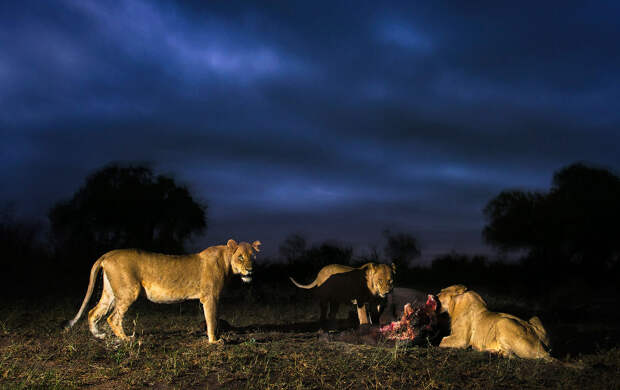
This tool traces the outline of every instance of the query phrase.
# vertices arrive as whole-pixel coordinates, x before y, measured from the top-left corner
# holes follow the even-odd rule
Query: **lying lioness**
[[[377,296],[384,298],[390,293],[393,287],[393,273],[394,265],[368,263],[358,268],[335,264],[329,265],[322,268],[313,282],[307,285],[300,285],[293,278],[289,278],[297,287],[305,289],[313,289],[320,302],[320,320],[323,325],[326,319],[327,310],[329,304],[329,319],[334,320],[340,303],[347,303],[353,301],[357,306],[358,317],[360,324],[369,324],[365,305]]]
[[[495,352],[507,357],[514,355],[524,358],[538,358],[553,361],[548,352],[549,341],[545,330],[537,316],[533,317],[527,322],[509,314],[492,312],[488,310],[485,302],[476,292],[467,290],[464,285],[453,285],[442,290],[438,295],[442,312],[447,312],[451,319],[451,334],[441,340],[440,347],[465,348],[470,346],[479,351]]]
[[[111,251],[100,257],[92,267],[87,292],[81,307],[75,318],[68,322],[66,329],[70,328],[79,320],[91,297],[98,272],[103,268],[103,291],[99,302],[88,314],[90,331],[96,338],[104,338],[105,334],[99,331],[97,324],[110,310],[114,310],[107,320],[114,334],[122,340],[127,340],[122,324],[124,314],[142,292],[150,300],[157,303],[172,303],[192,299],[199,299],[202,304],[207,327],[207,332],[210,344],[216,342],[217,308],[220,293],[231,274],[239,274],[244,282],[251,282],[252,261],[259,250],[260,241],[255,241],[251,244],[244,242],[238,243],[231,239],[225,245],[213,246],[195,254],[176,256],[151,253],[133,249]]]

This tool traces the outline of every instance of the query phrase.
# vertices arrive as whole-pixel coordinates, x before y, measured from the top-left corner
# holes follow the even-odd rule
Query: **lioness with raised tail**
[[[358,268],[337,264],[328,265],[322,268],[313,282],[307,285],[302,285],[296,282],[293,278],[289,277],[292,282],[299,288],[312,289],[320,302],[320,322],[324,326],[329,305],[329,320],[334,321],[340,303],[354,302],[357,306],[358,319],[360,324],[368,324],[369,320],[365,305],[372,302],[375,297],[385,298],[393,289],[393,276],[395,269],[395,265],[368,263]]]

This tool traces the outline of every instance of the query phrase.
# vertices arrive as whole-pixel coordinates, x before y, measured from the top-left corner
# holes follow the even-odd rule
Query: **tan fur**
[[[251,244],[244,242],[238,243],[231,239],[224,245],[213,246],[195,254],[174,256],[147,252],[133,249],[115,250],[105,254],[95,262],[91,270],[87,293],[80,309],[74,319],[69,322],[67,329],[73,326],[80,318],[92,294],[99,269],[103,269],[103,291],[100,301],[88,314],[89,326],[92,334],[98,338],[105,338],[104,334],[98,330],[97,325],[101,318],[113,310],[107,321],[115,335],[123,340],[127,340],[122,324],[124,314],[140,293],[144,293],[150,301],[161,303],[170,303],[193,299],[199,299],[202,304],[210,343],[219,342],[216,338],[217,306],[220,294],[227,280],[233,274],[240,274],[244,282],[251,281],[252,261],[261,244],[258,240]]]
[[[442,312],[447,312],[451,319],[451,334],[441,340],[440,347],[465,348],[470,346],[476,350],[494,352],[506,356],[515,355],[524,358],[539,358],[549,361],[553,361],[548,352],[549,342],[545,330],[537,316],[533,317],[527,322],[513,315],[489,311],[484,300],[475,291],[469,291],[464,285],[453,285],[442,290],[438,295]]]
[[[293,278],[289,278],[297,287],[305,289],[313,289],[320,300],[321,313],[320,318],[321,322],[325,321],[329,304],[329,318],[334,320],[339,304],[351,302],[357,304],[358,318],[361,324],[369,323],[365,305],[375,297],[383,298],[393,289],[393,281],[394,265],[390,266],[383,264],[368,263],[358,268],[337,264],[328,265],[322,268],[313,282],[307,285],[300,285]]]

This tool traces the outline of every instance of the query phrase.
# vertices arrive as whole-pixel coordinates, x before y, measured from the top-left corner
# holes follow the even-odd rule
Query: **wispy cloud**
[[[378,24],[377,28],[379,37],[383,42],[396,45],[406,49],[410,49],[424,52],[432,49],[432,43],[430,37],[418,31],[408,22],[400,20],[389,20]]]

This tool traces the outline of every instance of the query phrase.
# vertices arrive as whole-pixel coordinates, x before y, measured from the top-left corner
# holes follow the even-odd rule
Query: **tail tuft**
[[[62,322],[60,326],[64,331],[69,331],[72,327],[74,324],[75,323],[71,320],[66,320]]]

